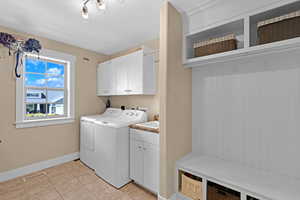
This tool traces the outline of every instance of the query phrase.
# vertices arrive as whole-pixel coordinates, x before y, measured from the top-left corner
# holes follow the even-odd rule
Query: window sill
[[[52,119],[34,120],[18,122],[15,123],[17,129],[18,128],[24,128],[41,127],[54,125],[65,124],[74,123],[75,121],[75,119],[73,118],[62,118],[58,119]]]

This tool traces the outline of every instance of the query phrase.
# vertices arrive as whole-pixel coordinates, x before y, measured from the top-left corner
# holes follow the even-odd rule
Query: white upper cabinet
[[[110,61],[99,64],[97,71],[97,95],[100,96],[128,95],[154,95],[156,92],[156,78],[155,61],[154,57],[153,52],[146,52],[144,48],[133,53],[110,60]]]
[[[127,72],[126,70],[127,76],[127,91],[132,93],[134,94],[135,93],[140,94],[138,93],[143,93],[143,66],[143,60],[144,56],[143,55],[143,51],[138,51],[136,52],[131,54],[127,56],[127,68],[126,66]],[[147,74],[144,75],[147,76]]]
[[[116,83],[115,88],[112,88],[112,90],[114,90],[111,94],[111,95],[115,95],[119,94],[120,95],[124,94],[125,90],[127,89],[127,85],[126,62],[126,57],[119,57],[117,58],[112,60],[111,63],[112,63],[111,67],[115,69],[114,73],[113,74],[109,74],[106,76],[109,76],[111,78],[115,77]]]
[[[118,78],[112,75],[115,74],[115,70],[114,66],[111,61],[107,61],[98,66],[97,71],[97,95],[102,95],[107,96],[111,95],[115,92],[116,88],[116,78]]]

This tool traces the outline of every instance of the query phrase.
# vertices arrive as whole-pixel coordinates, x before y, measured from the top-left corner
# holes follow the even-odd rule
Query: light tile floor
[[[79,161],[73,161],[67,163],[27,175],[26,176],[0,183],[0,200],[153,200],[157,199],[154,195],[136,185],[131,183],[118,190],[111,186],[95,175],[94,171],[85,166]]]

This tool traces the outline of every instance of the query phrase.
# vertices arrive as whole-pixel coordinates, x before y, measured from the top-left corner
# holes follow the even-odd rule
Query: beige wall
[[[159,63],[158,65],[159,59],[159,51],[158,53],[159,47],[159,40],[151,40],[153,41],[148,41],[135,48],[117,53],[111,56],[111,58],[113,58],[124,55],[136,50],[136,48],[138,48],[144,45],[154,50],[157,50],[157,53],[155,53],[156,66],[156,70],[157,84],[156,83],[157,89],[157,94],[155,95],[144,96],[144,95],[123,96],[114,96],[111,98],[112,106],[115,107],[119,107],[122,105],[128,106],[129,107],[136,106],[148,108],[149,118],[150,119],[152,119],[154,115],[159,113],[159,77],[158,79],[159,73],[158,74],[159,68]]]
[[[182,64],[182,25],[181,16],[177,10],[169,3],[165,2],[161,8],[160,41],[160,123],[160,191],[160,195],[165,198],[170,198],[175,191],[175,162],[180,158],[192,150],[192,100],[192,82],[191,69],[185,69]]]
[[[41,41],[43,48],[54,50],[70,54],[76,56],[76,98],[75,102],[76,106],[76,122],[70,124],[51,126],[36,128],[16,129],[14,124],[15,120],[15,79],[13,71],[14,67],[14,60],[13,56],[9,57],[7,49],[2,47],[0,49],[0,113],[0,139],[2,142],[0,145],[0,172],[10,170],[41,161],[61,156],[79,151],[79,117],[82,115],[88,115],[103,112],[105,105],[101,98],[96,97],[96,64],[108,57],[103,55],[76,47],[39,37],[31,36],[36,38]],[[16,34],[16,32],[0,26],[0,32],[6,32]],[[89,58],[91,61],[83,61],[84,57]],[[29,35],[21,34],[21,36],[29,37]]]

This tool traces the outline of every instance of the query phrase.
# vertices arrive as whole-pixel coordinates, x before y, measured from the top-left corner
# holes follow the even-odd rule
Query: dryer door
[[[93,169],[95,168],[95,124],[91,122],[83,121],[81,122],[80,137],[80,157],[81,161],[85,163],[88,166]]]

